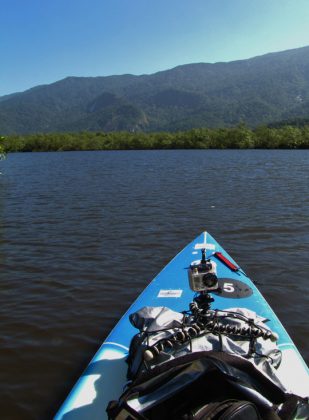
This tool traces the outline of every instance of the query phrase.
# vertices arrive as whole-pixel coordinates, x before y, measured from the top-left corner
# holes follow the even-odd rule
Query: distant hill
[[[252,127],[282,121],[309,118],[309,46],[297,49],[285,51],[233,62],[209,64],[205,63],[189,64],[153,74],[140,76],[128,75],[101,77],[69,77],[49,85],[38,86],[24,92],[0,97],[0,134],[90,130],[95,131],[111,131],[126,130],[133,131],[184,130],[196,127],[228,127],[243,122]]]

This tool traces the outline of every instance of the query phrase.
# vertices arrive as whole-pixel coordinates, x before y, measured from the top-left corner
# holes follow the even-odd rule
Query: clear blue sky
[[[1,25],[0,30],[0,95],[24,90],[36,85],[50,83],[68,76],[92,76],[131,73],[136,74],[152,73],[186,63],[228,61],[247,58],[261,54],[309,45],[309,0],[0,0]]]

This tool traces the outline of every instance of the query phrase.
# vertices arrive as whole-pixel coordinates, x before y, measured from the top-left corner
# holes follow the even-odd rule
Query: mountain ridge
[[[228,127],[243,122],[252,127],[298,117],[309,118],[309,46],[295,49],[261,55],[248,59],[229,62],[205,63],[189,63],[151,74],[134,75],[130,74],[105,76],[85,77],[70,76],[50,84],[32,87],[26,91],[0,97],[0,134],[23,134],[41,132],[90,130],[91,131],[117,131],[121,130],[134,131],[174,131],[200,127]],[[97,104],[96,112],[90,112],[91,104]],[[111,103],[102,106],[103,97],[105,102],[109,96]]]

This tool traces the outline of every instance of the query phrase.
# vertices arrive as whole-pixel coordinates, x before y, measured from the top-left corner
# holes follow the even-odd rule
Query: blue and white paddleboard
[[[193,301],[194,292],[190,289],[188,279],[188,268],[193,261],[200,258],[200,252],[201,248],[207,248],[207,257],[215,262],[220,285],[223,292],[219,295],[214,295],[215,300],[212,305],[212,309],[224,309],[232,307],[245,308],[255,311],[259,315],[270,320],[267,324],[279,337],[277,344],[282,353],[282,362],[277,371],[278,377],[289,391],[305,398],[309,395],[309,370],[293,342],[275,314],[254,284],[241,269],[233,268],[233,264],[237,267],[236,263],[214,239],[210,234],[204,232],[185,248],[159,273],[122,317],[100,348],[88,366],[55,416],[55,420],[98,419],[107,419],[106,408],[109,401],[118,399],[121,394],[126,383],[127,364],[126,359],[132,337],[138,332],[129,322],[129,315],[145,306],[165,306],[180,312],[188,309],[189,303]],[[213,254],[218,253],[220,259]]]

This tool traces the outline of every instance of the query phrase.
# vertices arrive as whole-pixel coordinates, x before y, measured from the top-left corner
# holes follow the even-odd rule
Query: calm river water
[[[1,419],[38,419],[51,418],[113,325],[138,294],[167,262],[201,231],[207,230],[223,245],[250,276],[261,283],[260,289],[277,313],[308,362],[309,358],[309,284],[308,280],[309,224],[308,173],[309,151],[140,151],[39,153],[11,154],[0,165],[0,260],[1,267],[0,300]]]

